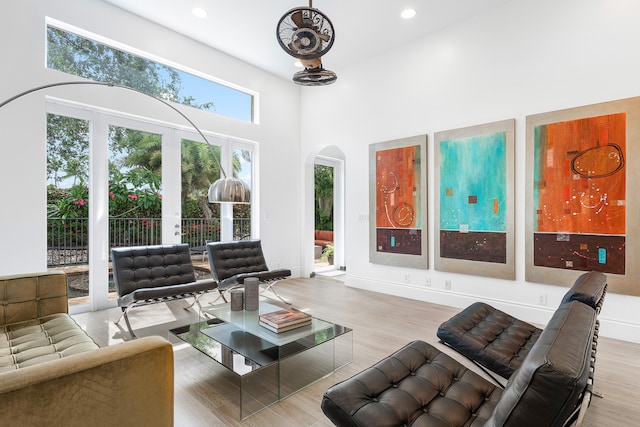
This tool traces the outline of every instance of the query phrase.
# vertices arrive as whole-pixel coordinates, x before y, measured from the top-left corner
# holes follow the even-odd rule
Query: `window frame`
[[[206,143],[195,129],[191,127],[145,117],[51,96],[45,96],[45,114],[56,114],[89,121],[89,153],[90,157],[89,176],[90,205],[89,218],[89,290],[90,300],[89,304],[69,307],[72,314],[109,308],[115,306],[116,301],[108,299],[108,281],[104,279],[108,274],[108,249],[109,245],[108,228],[108,170],[106,161],[108,150],[108,125],[122,126],[162,135],[162,191],[163,195],[162,210],[162,244],[181,244],[181,235],[176,233],[175,225],[181,223],[181,140],[186,139]],[[202,131],[211,145],[220,145],[222,167],[231,174],[233,149],[238,148],[251,151],[252,160],[251,237],[255,239],[258,235],[256,184],[257,143],[207,131]],[[221,204],[221,241],[231,240],[233,236],[233,210],[231,204]],[[46,151],[46,137],[43,141]]]
[[[122,51],[179,71],[183,72],[212,83],[249,95],[251,99],[250,106],[250,119],[247,121],[213,111],[205,110],[200,110],[202,111],[245,123],[260,124],[259,113],[259,93],[244,87],[197,70],[168,59],[142,50],[126,44],[119,42],[47,16],[45,19],[45,48],[44,67],[48,70],[48,50],[47,31],[49,27],[74,34],[80,37],[85,38],[108,47]],[[83,78],[85,77],[74,75],[76,77]]]

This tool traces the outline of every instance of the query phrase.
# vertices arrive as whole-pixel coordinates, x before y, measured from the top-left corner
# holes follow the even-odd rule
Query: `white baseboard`
[[[459,308],[463,308],[477,301],[482,301],[508,313],[513,316],[530,323],[543,326],[547,323],[555,311],[555,307],[546,307],[493,298],[480,298],[476,296],[452,291],[407,285],[399,283],[381,281],[369,278],[347,275],[345,281],[346,286],[437,304]],[[600,315],[600,336],[638,343],[640,343],[640,324],[620,320]]]

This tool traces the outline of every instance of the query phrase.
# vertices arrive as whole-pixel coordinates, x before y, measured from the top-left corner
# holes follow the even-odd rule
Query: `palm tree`
[[[212,157],[220,158],[220,146],[210,146],[197,141],[182,140],[182,202],[184,203],[188,198],[192,197],[196,199],[200,207],[205,218],[212,219],[213,213],[207,198],[207,191],[211,183],[212,183],[220,177],[220,170],[218,162]]]

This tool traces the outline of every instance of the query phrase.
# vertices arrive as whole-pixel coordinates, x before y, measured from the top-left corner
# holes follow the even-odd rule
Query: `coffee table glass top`
[[[231,311],[229,304],[210,306],[201,309],[196,323],[171,330],[173,334],[233,372],[238,381],[240,393],[240,417],[243,419],[294,393],[351,362],[353,349],[352,340],[352,329],[313,317],[311,324],[280,333],[273,332],[259,325],[259,314],[281,310],[281,307],[261,300],[258,311]]]
[[[282,307],[266,302],[260,302],[259,310],[253,311],[231,311],[229,303],[218,306],[214,306],[203,308],[202,313],[204,317],[211,318],[216,318],[242,329],[263,340],[276,346],[283,346],[311,335],[315,336],[316,344],[320,344],[335,337],[334,333],[339,332],[334,329],[335,324],[313,317],[310,325],[302,326],[288,331],[277,333],[273,332],[259,324],[259,316],[260,314],[282,310]],[[202,332],[208,335],[214,333],[210,330],[216,329],[215,325],[203,329]]]
[[[200,312],[200,321],[194,324],[172,330],[175,335],[224,365],[238,374],[243,375],[251,371],[278,361],[283,358],[322,344],[350,331],[352,329],[313,317],[311,324],[280,333],[273,332],[259,325],[259,314],[280,310],[284,308],[261,300],[257,311],[231,311],[230,304],[225,304],[203,307]],[[223,357],[222,345],[244,359],[241,364]]]

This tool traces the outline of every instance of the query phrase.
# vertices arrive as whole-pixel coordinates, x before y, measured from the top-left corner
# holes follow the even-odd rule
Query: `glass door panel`
[[[251,204],[235,204],[233,207],[233,240],[241,240],[250,239],[252,235],[251,224]],[[234,148],[232,157],[233,171],[233,176],[242,180],[252,189],[252,152],[244,149]]]
[[[315,164],[315,219],[314,242],[315,266],[317,270],[334,267],[334,250],[335,246],[334,237],[334,182],[335,170],[332,166],[321,164]]]
[[[110,125],[108,133],[109,207],[109,254],[114,247],[153,245],[162,244],[162,135],[118,126]],[[110,273],[109,284],[109,299],[117,299],[112,277]]]
[[[206,143],[184,139],[181,140],[181,210],[182,214],[181,225],[181,242],[189,244],[192,251],[196,256],[194,263],[205,261],[206,242],[221,241],[220,205],[208,203],[208,190],[210,185],[220,177],[220,169],[216,159],[220,158],[221,150],[220,146],[210,146]]]
[[[89,256],[89,222],[88,217],[89,195],[89,121],[56,114],[47,114],[47,269],[52,270],[59,270],[67,272],[69,306],[89,304],[88,260]]]

